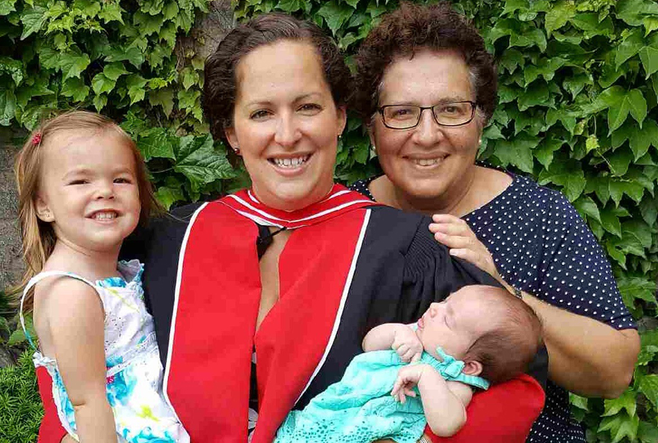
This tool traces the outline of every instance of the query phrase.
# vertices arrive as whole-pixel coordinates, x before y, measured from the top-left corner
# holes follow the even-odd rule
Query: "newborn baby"
[[[342,379],[311,400],[303,410],[291,411],[277,433],[275,442],[369,442],[386,437],[400,443],[414,443],[422,436],[426,423],[437,436],[453,436],[466,422],[466,407],[471,400],[474,388],[487,389],[490,383],[500,383],[525,372],[541,344],[541,324],[534,312],[520,299],[500,288],[485,286],[466,286],[439,303],[433,303],[415,324],[383,324],[370,330],[363,340],[364,353],[354,357]]]

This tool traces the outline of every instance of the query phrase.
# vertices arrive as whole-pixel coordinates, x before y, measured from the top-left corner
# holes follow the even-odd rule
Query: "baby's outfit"
[[[28,340],[35,350],[33,360],[36,367],[44,366],[52,378],[52,393],[61,423],[67,432],[78,440],[73,407],[66,392],[56,361],[43,355],[34,344],[25,327],[22,311],[25,294],[42,279],[53,276],[65,276],[82,281],[94,288],[102,302],[105,316],[104,325],[104,341],[107,372],[106,394],[113,411],[119,443],[173,442],[180,443],[189,443],[190,438],[162,394],[163,370],[159,355],[152,316],[146,310],[141,280],[143,266],[137,259],[126,262],[119,262],[117,268],[122,277],[113,277],[93,282],[71,273],[59,271],[42,272],[31,279],[25,289],[21,302],[20,319]]]
[[[399,370],[408,363],[403,362],[395,351],[387,350],[361,353],[350,362],[342,379],[312,399],[304,409],[291,411],[277,432],[275,443],[322,443],[326,442],[347,443],[363,443],[385,438],[392,439],[399,443],[415,443],[423,435],[426,420],[418,390],[416,389],[417,397],[407,397],[405,404],[396,401],[391,392],[398,375]],[[424,351],[419,362],[410,364],[426,363],[432,366],[447,380],[458,381],[486,390],[490,384],[481,377],[462,374],[464,363],[446,354],[439,347],[437,351],[443,360],[439,361]]]

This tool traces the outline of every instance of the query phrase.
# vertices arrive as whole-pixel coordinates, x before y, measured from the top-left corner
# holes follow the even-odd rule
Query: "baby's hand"
[[[420,360],[423,350],[423,346],[420,340],[414,331],[410,327],[404,326],[396,330],[392,347],[404,362],[414,362]]]
[[[416,397],[416,392],[412,390],[419,382],[424,372],[429,366],[425,364],[417,364],[415,365],[411,365],[405,366],[399,370],[397,378],[392,390],[391,395],[395,397],[396,400],[404,404],[406,401],[406,396]]]

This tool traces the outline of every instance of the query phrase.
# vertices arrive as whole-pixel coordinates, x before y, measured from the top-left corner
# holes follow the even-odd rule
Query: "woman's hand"
[[[455,216],[448,214],[434,214],[432,217],[433,222],[429,226],[429,230],[433,233],[436,240],[449,248],[450,255],[461,258],[471,263],[492,276],[500,282],[502,279],[496,267],[492,256],[484,244],[479,240],[465,221]]]
[[[423,346],[420,340],[414,331],[408,326],[396,329],[392,345],[392,348],[405,363],[419,361],[423,350]]]

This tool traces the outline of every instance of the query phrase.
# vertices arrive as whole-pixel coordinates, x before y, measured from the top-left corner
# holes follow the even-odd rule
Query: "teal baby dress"
[[[291,411],[277,432],[275,443],[324,443],[329,441],[339,443],[365,443],[384,438],[392,439],[399,443],[415,443],[423,434],[426,422],[420,397],[408,397],[404,404],[398,402],[390,394],[401,368],[406,365],[393,350],[383,350],[364,353],[356,356],[349,364],[342,379],[312,399],[304,409]],[[490,384],[481,377],[467,375],[462,373],[464,363],[446,354],[439,347],[437,351],[444,361],[440,362],[424,351],[419,362],[431,365],[447,380],[459,381],[486,390]]]

